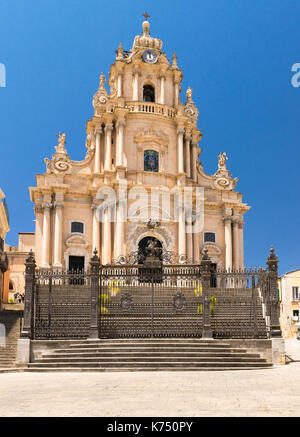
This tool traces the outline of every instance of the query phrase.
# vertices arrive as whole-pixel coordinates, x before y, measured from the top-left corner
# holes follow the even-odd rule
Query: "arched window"
[[[158,172],[159,170],[159,153],[153,150],[145,150],[144,153],[144,171]]]
[[[143,88],[143,101],[146,102],[155,102],[155,91],[153,87],[154,86],[149,85],[145,85]]]

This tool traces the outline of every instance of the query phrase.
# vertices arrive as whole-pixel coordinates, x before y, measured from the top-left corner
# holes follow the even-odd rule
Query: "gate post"
[[[33,328],[34,304],[35,276],[36,264],[34,256],[32,250],[29,251],[29,256],[26,260],[25,265],[25,285],[24,308],[24,322],[23,329],[21,333],[21,338],[26,338],[33,339],[34,335]]]
[[[282,335],[280,327],[279,316],[279,307],[278,284],[278,258],[273,247],[271,247],[269,256],[267,261],[268,269],[268,284],[267,295],[268,311],[267,311],[270,316],[270,333],[271,337],[281,337]]]
[[[206,247],[203,251],[203,256],[201,262],[201,267],[202,289],[202,315],[203,319],[202,334],[202,338],[211,338],[213,337],[212,333],[211,324],[210,301],[210,290],[211,268],[211,260],[207,253]]]
[[[91,289],[91,310],[90,321],[89,338],[99,338],[98,323],[98,311],[99,289],[99,279],[100,261],[97,255],[97,251],[95,247],[94,255],[91,259],[90,264],[90,273],[91,281],[90,285]]]
[[[253,321],[252,319],[253,325],[253,338],[257,338],[258,334],[257,319],[257,297],[256,290],[255,277],[253,273],[251,279],[252,294],[251,292],[252,308],[252,315]]]

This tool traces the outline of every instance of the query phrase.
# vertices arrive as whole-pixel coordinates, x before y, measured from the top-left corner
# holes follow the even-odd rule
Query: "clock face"
[[[146,50],[143,54],[142,57],[144,61],[144,62],[154,64],[152,63],[156,63],[158,56],[154,51],[150,50]]]

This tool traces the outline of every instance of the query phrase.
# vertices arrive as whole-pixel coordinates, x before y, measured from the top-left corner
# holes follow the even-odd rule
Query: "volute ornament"
[[[104,86],[105,82],[105,77],[103,73],[101,73],[100,78],[100,82],[98,90],[94,96],[93,99],[93,107],[95,108],[102,105],[106,103],[108,99],[108,95],[106,90]]]
[[[218,154],[218,169],[214,176],[214,187],[220,190],[233,190],[235,187],[238,180],[238,178],[233,179],[231,174],[227,168],[226,167],[226,161],[228,160],[227,156],[225,152]]]
[[[59,132],[58,137],[58,145],[54,147],[56,151],[54,155],[52,155],[52,159],[45,158],[45,161],[47,169],[47,173],[63,173],[70,174],[72,170],[72,166],[71,162],[70,157],[67,153],[65,146],[66,133],[60,134]]]

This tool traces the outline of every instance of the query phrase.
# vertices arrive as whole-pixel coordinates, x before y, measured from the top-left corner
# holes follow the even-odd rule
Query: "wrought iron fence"
[[[25,278],[26,276],[23,337],[38,338],[78,338],[159,337],[245,338],[265,338],[281,335],[279,324],[279,310],[277,290],[277,268],[278,260],[273,247],[267,261],[267,269],[220,270],[212,268],[211,261],[205,250],[200,265],[193,265],[186,263],[171,263],[171,257],[158,260],[150,257],[144,264],[136,263],[137,258],[132,255],[128,258],[119,259],[118,263],[102,266],[95,251],[88,271],[68,271],[48,269],[37,269],[32,252],[26,261]]]

